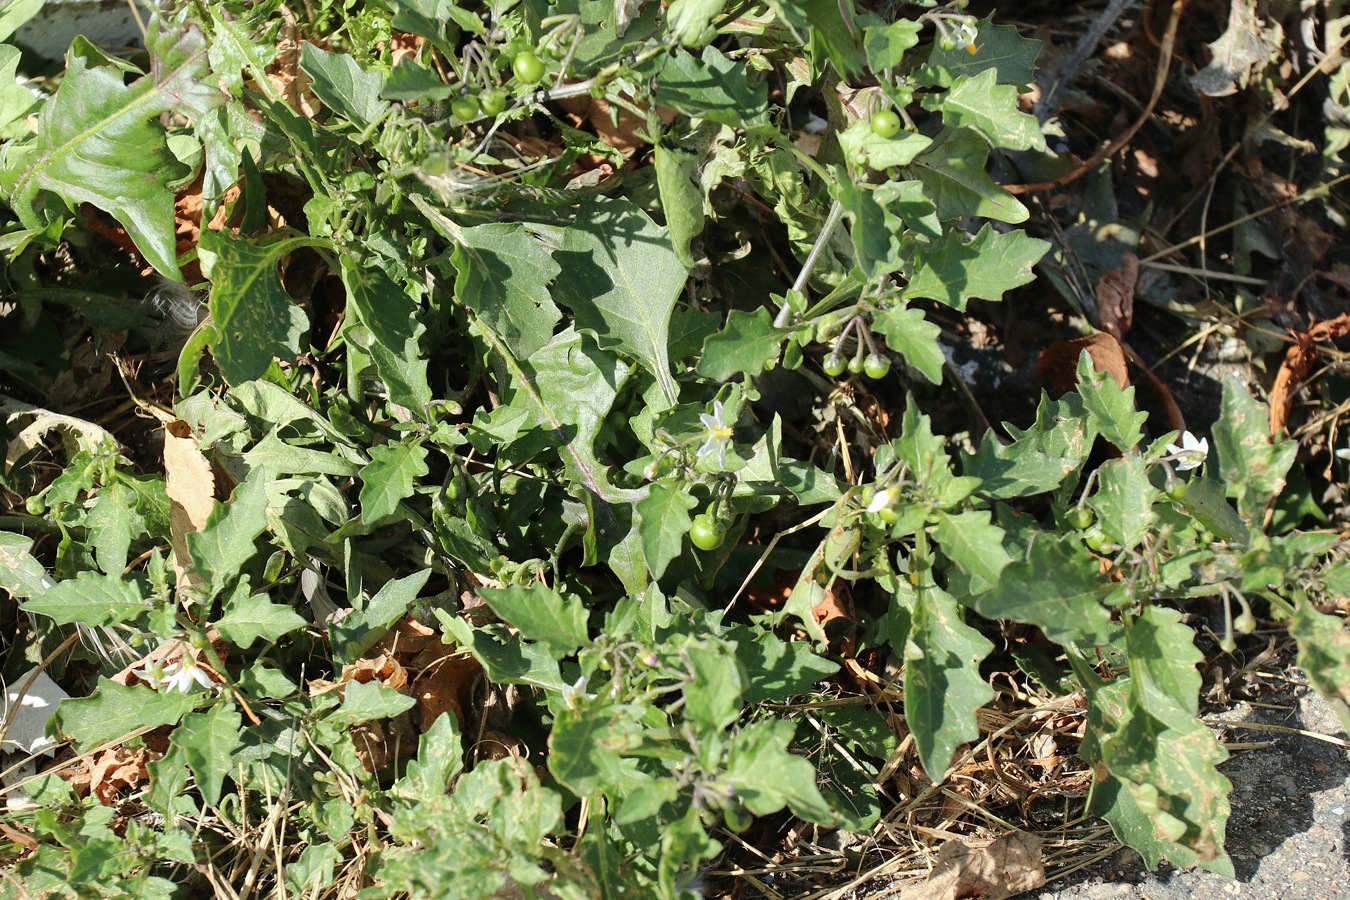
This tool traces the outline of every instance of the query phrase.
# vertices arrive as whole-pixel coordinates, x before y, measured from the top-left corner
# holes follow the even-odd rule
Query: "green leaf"
[[[878,202],[878,192],[856,183],[840,167],[835,170],[841,176],[831,182],[831,190],[851,220],[850,236],[855,250],[854,263],[866,278],[871,279],[899,269],[903,265],[900,256],[901,237],[905,229],[905,221]]]
[[[661,206],[670,234],[675,255],[684,266],[692,268],[695,262],[690,250],[691,242],[702,232],[704,225],[704,193],[697,180],[701,159],[698,154],[678,146],[667,138],[658,142],[654,150],[654,162],[661,199]]]
[[[1134,548],[1146,537],[1154,520],[1153,503],[1161,494],[1150,482],[1147,463],[1138,453],[1128,452],[1121,457],[1103,464],[1098,470],[1098,489],[1087,502],[1096,513],[1101,527],[1108,538],[1126,548]]]
[[[945,125],[952,127],[968,127],[980,133],[994,147],[1016,150],[1046,150],[1046,142],[1036,117],[1020,111],[1018,103],[1019,90],[1011,85],[996,85],[996,70],[989,68],[975,75],[962,75],[956,78],[946,93],[927,94],[923,104],[926,109],[941,111]]]
[[[550,342],[562,314],[549,295],[548,286],[559,273],[559,267],[549,252],[528,231],[516,225],[494,223],[462,229],[462,245],[455,250],[454,261],[457,270],[456,295],[480,317],[520,360],[524,360]]]
[[[1080,355],[1077,368],[1078,392],[1100,435],[1125,452],[1133,450],[1143,438],[1142,426],[1148,417],[1146,412],[1135,412],[1135,387],[1122,388],[1109,374],[1097,372],[1089,353],[1085,349]]]
[[[1297,452],[1297,443],[1285,437],[1273,442],[1268,432],[1268,413],[1266,408],[1255,400],[1235,376],[1224,381],[1220,417],[1212,429],[1221,478],[1227,489],[1228,496],[1236,499],[1238,512],[1248,521],[1262,522],[1266,505],[1283,490],[1286,476]]]
[[[226,605],[224,615],[214,623],[223,637],[243,648],[248,648],[257,640],[274,641],[286,634],[304,627],[308,621],[287,605],[274,603],[264,594],[248,594],[246,588],[236,592]],[[241,580],[241,587],[247,583]]]
[[[927,195],[937,207],[939,217],[945,221],[966,216],[980,216],[1017,225],[1027,220],[1029,212],[1023,205],[994,182],[984,171],[990,148],[982,137],[969,129],[946,128],[938,135],[933,144],[914,160],[915,172],[923,184]]]
[[[810,49],[814,67],[818,71],[823,71],[827,59],[845,79],[863,70],[868,62],[862,47],[862,34],[855,20],[852,0],[770,0],[769,4],[779,19],[792,29],[796,37]]]
[[[1102,762],[1100,737],[1114,732],[1118,727],[1131,686],[1131,680],[1126,674],[1104,683],[1078,653],[1071,651],[1069,657],[1076,675],[1087,691],[1089,699],[1088,728],[1080,747],[1081,756],[1095,770],[1088,811],[1107,820],[1118,839],[1140,853],[1149,869],[1155,869],[1164,858],[1180,866],[1194,865],[1197,860],[1195,853],[1165,837],[1152,820],[1140,807],[1126,782],[1108,772]]]
[[[613,790],[630,779],[623,766],[623,755],[639,747],[642,741],[642,720],[646,712],[642,706],[629,704],[604,704],[589,702],[580,704],[577,708],[565,708],[558,714],[549,737],[548,767],[554,777],[579,797],[587,797],[599,790]]]
[[[362,520],[368,525],[376,525],[395,517],[400,502],[412,495],[416,481],[430,473],[426,462],[428,451],[419,440],[407,440],[396,443],[372,446],[369,451],[371,462],[361,469],[360,476],[363,482],[359,497]]]
[[[365,72],[351,55],[328,52],[308,42],[302,42],[301,69],[312,78],[311,87],[315,94],[330,110],[364,128],[375,122],[390,107],[379,98],[383,78],[379,72]]]
[[[583,602],[575,597],[568,598],[540,584],[535,584],[528,587],[516,585],[501,588],[481,588],[479,594],[485,603],[504,621],[513,626],[527,639],[544,644],[560,658],[574,653],[581,647],[590,643],[588,628],[588,612]]]
[[[998,499],[1032,496],[1056,489],[1066,477],[1077,469],[1080,460],[1051,455],[1042,451],[1032,439],[1004,445],[993,432],[989,431],[985,435],[976,453],[964,457],[962,470],[964,475],[977,478],[981,481],[980,493]]]
[[[183,280],[177,263],[173,184],[191,174],[170,154],[160,116],[167,112],[200,117],[226,99],[209,75],[205,36],[195,26],[160,33],[158,16],[146,40],[155,63],[151,73],[126,86],[122,69],[104,64],[91,68],[85,56],[71,53],[57,92],[41,109],[37,135],[12,188],[9,203],[27,228],[40,228],[42,221],[33,204],[39,190],[53,191],[74,205],[89,203],[117,218],[148,262],[167,278]]]
[[[928,61],[930,68],[940,71],[943,77],[934,80],[941,86],[951,83],[951,79],[964,75],[975,76],[989,69],[997,72],[997,82],[1005,84],[1032,84],[1036,78],[1036,61],[1042,47],[1042,41],[1024,38],[1015,26],[1007,25],[993,25],[992,16],[978,22],[974,55],[964,48],[943,49],[935,40]]]
[[[679,557],[683,548],[683,539],[690,529],[692,520],[689,513],[698,504],[692,494],[664,482],[656,482],[651,485],[647,496],[637,504],[636,510],[644,557],[653,579],[660,579],[671,561]]]
[[[335,663],[346,664],[354,662],[361,657],[405,615],[431,576],[431,569],[422,569],[404,577],[388,580],[368,603],[358,604],[342,620],[331,623],[329,629]]]
[[[213,355],[225,379],[232,385],[262,377],[276,357],[292,361],[300,353],[300,339],[308,325],[307,317],[282,288],[278,267],[281,260],[301,247],[317,245],[311,238],[292,238],[263,243],[225,231],[217,232],[206,228],[201,235],[199,248],[204,262],[211,261],[209,276],[212,283],[209,301],[210,323],[204,330]]]
[[[914,132],[904,131],[888,138],[874,133],[868,120],[856,119],[837,136],[845,157],[856,170],[866,166],[879,171],[897,167],[909,166],[919,154],[930,147],[933,142],[931,138]]]
[[[231,702],[220,702],[206,712],[187,715],[171,735],[171,742],[181,749],[194,776],[203,800],[207,806],[215,806],[219,801],[225,776],[234,772],[231,756],[240,743],[241,714]]]
[[[706,729],[716,731],[724,729],[737,720],[742,712],[742,696],[745,690],[746,674],[741,668],[737,659],[725,644],[708,638],[697,638],[683,645],[693,677],[684,685],[685,715],[694,722]]]
[[[818,790],[814,768],[806,758],[792,753],[788,749],[794,730],[792,723],[784,720],[760,721],[748,726],[735,736],[727,755],[725,779],[736,792],[736,796],[752,814],[759,816],[772,815],[787,806],[797,816],[812,822],[829,825],[837,821],[837,815]]]
[[[1232,542],[1245,547],[1250,542],[1250,533],[1247,525],[1225,498],[1226,494],[1224,485],[1212,479],[1192,476],[1189,480],[1186,493],[1181,502],[1188,512],[1204,527],[1222,540]]]
[[[923,183],[915,179],[905,180],[889,180],[875,187],[872,193],[878,204],[904,222],[908,237],[917,237],[936,239],[943,235],[943,229],[934,202],[925,194]]]
[[[920,21],[901,18],[887,25],[869,25],[864,30],[864,43],[869,67],[874,71],[896,67],[902,62],[905,52],[917,45],[923,25]]]
[[[1033,268],[1050,246],[1046,242],[1027,236],[1021,229],[999,234],[986,224],[969,243],[959,229],[952,230],[939,240],[926,243],[916,242],[910,252],[910,276],[901,296],[908,299],[921,298],[936,300],[963,311],[969,299],[1001,300],[1004,292],[1035,280]]]
[[[53,585],[44,568],[32,555],[33,539],[27,536],[0,531],[0,587],[10,592],[17,600],[40,596]]]
[[[908,398],[901,426],[901,437],[893,443],[894,453],[901,460],[907,464],[917,484],[933,495],[940,495],[953,477],[950,457],[947,452],[945,440],[932,432],[930,417],[920,412],[916,401],[911,393]]]
[[[459,86],[447,84],[434,69],[417,61],[415,57],[404,57],[390,72],[380,92],[381,98],[405,102],[423,102],[447,99],[459,93]]]
[[[470,650],[484,668],[489,678],[495,682],[533,685],[548,691],[560,692],[566,683],[562,681],[557,658],[551,654],[545,645],[524,640],[519,634],[513,634],[500,627],[486,627],[476,628],[463,619],[449,615],[442,610],[435,610],[446,634],[458,644]]]
[[[75,743],[77,752],[83,753],[93,747],[138,731],[176,723],[193,708],[202,695],[169,690],[157,691],[146,685],[123,686],[100,676],[95,692],[89,697],[62,701],[55,716],[60,732]]]
[[[454,0],[398,0],[390,5],[395,13],[390,23],[393,29],[417,35],[428,40],[447,58],[455,58],[455,40],[463,23],[458,20],[467,11],[457,9]]]
[[[142,594],[140,583],[134,580],[123,580],[119,575],[105,575],[90,571],[81,571],[74,578],[61,581],[35,595],[22,605],[27,612],[46,615],[59,624],[79,623],[90,626],[110,626],[132,621],[150,611],[154,607]]]
[[[885,339],[887,346],[903,355],[909,364],[921,373],[933,384],[941,384],[945,359],[939,339],[940,328],[927,320],[921,309],[895,303],[874,309],[872,324],[874,331],[881,333]]]
[[[91,543],[95,549],[99,567],[112,576],[120,576],[126,566],[131,540],[145,534],[146,524],[137,510],[135,491],[119,481],[114,481],[99,491],[86,517],[85,523],[89,529]]]
[[[439,716],[420,738],[416,758],[409,761],[405,774],[393,785],[392,792],[416,801],[446,793],[451,782],[463,769],[463,751],[461,734],[453,713],[446,713]]]
[[[761,81],[750,82],[750,69],[742,63],[733,62],[712,46],[704,46],[700,59],[679,48],[668,57],[657,79],[653,95],[657,104],[676,109],[690,116],[738,128],[766,123],[768,106],[767,85]]]
[[[1144,810],[1171,844],[1193,856],[1199,865],[1231,876],[1232,865],[1223,849],[1225,829],[1230,810],[1228,795],[1232,784],[1216,768],[1229,756],[1212,731],[1141,672],[1132,672],[1126,705],[1115,730],[1101,740],[1101,756],[1111,774],[1125,781],[1136,802],[1149,794],[1158,811]],[[1168,858],[1181,864],[1185,863],[1168,853]]]
[[[3,8],[0,12],[0,41],[8,41],[19,28],[29,21],[40,12],[45,4],[45,0],[15,0]]]
[[[781,346],[787,332],[774,326],[771,315],[767,309],[761,307],[751,312],[732,310],[723,329],[707,338],[704,343],[703,354],[697,366],[698,373],[716,381],[726,381],[741,373],[757,376],[778,359],[781,353]]]
[[[735,642],[735,652],[749,678],[744,697],[745,703],[759,703],[764,701],[783,702],[793,695],[807,692],[823,679],[837,672],[839,668],[837,664],[816,654],[805,642],[784,640],[772,632],[755,629],[742,625],[735,625],[726,636]]]
[[[0,134],[5,134],[11,125],[23,119],[33,112],[39,103],[39,99],[24,85],[17,81],[18,69],[21,59],[21,54],[18,48],[4,43],[0,48]],[[24,0],[19,0],[6,7],[0,15],[0,35],[4,33],[9,13],[16,7],[25,5]]]
[[[342,279],[347,291],[348,304],[342,332],[373,360],[377,374],[384,383],[390,400],[420,414],[432,400],[432,394],[427,379],[427,359],[420,346],[420,338],[425,329],[417,320],[418,305],[373,259],[360,257],[346,248],[339,256]]]
[[[1204,656],[1195,645],[1195,630],[1182,622],[1182,614],[1174,609],[1149,605],[1137,617],[1126,617],[1126,638],[1131,672],[1145,672],[1152,683],[1193,716],[1199,714],[1199,693],[1202,682],[1199,666],[1204,662]]]
[[[243,459],[249,469],[259,466],[265,467],[269,473],[279,476],[294,475],[328,475],[344,478],[356,476],[361,466],[328,448],[320,449],[302,446],[296,443],[288,443],[278,435],[285,426],[270,431],[243,455]]]
[[[920,759],[930,778],[940,782],[951,762],[957,746],[977,738],[979,734],[975,711],[994,697],[993,692],[979,672],[979,664],[993,648],[992,644],[962,619],[960,606],[952,596],[935,586],[915,590],[909,632],[904,648],[905,672],[904,687],[906,720],[914,735]]]
[[[1298,663],[1320,695],[1335,709],[1347,731],[1350,731],[1350,633],[1346,629],[1345,620],[1338,616],[1321,613],[1305,600],[1299,604],[1291,622],[1290,630],[1298,645]]]
[[[977,591],[989,590],[997,583],[1000,573],[1012,559],[1002,545],[1004,530],[990,521],[990,512],[971,510],[954,515],[943,512],[937,513],[933,536],[946,556],[971,578],[971,587]]]
[[[726,0],[671,0],[666,11],[666,24],[670,36],[684,46],[699,47],[706,45],[714,38],[717,33],[712,21],[722,13],[726,4]]]
[[[1102,581],[1096,560],[1085,550],[1049,535],[1040,535],[1030,543],[1025,560],[1015,560],[1003,570],[995,588],[974,600],[973,607],[987,619],[1007,619],[1039,626],[1049,639],[1058,643],[1076,641],[1090,646],[1109,643],[1113,629],[1110,613],[1100,602],[1114,587]]]
[[[669,324],[676,300],[684,285],[688,271],[675,254],[666,230],[656,225],[643,211],[626,199],[595,198],[584,205],[563,235],[562,248],[553,255],[561,270],[557,284],[557,297],[572,309],[578,329],[592,332],[602,347],[617,348],[643,364],[655,376],[671,406],[678,402],[678,390],[671,375],[668,350]]]
[[[267,475],[261,466],[250,471],[246,480],[237,486],[229,502],[216,504],[201,531],[187,534],[185,538],[187,547],[198,572],[207,583],[211,595],[219,594],[225,587],[255,555],[254,541],[266,526],[267,497],[265,490]]]
[[[350,681],[345,685],[343,703],[335,714],[354,724],[395,717],[413,708],[417,703],[416,699],[377,681],[364,682]]]

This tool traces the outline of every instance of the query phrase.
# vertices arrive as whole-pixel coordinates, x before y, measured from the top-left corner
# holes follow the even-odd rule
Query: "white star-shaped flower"
[[[193,691],[193,683],[209,690],[214,685],[210,677],[191,657],[185,656],[180,663],[175,663],[164,669],[164,676],[163,683],[167,690],[187,693]]]
[[[153,688],[158,689],[166,683],[167,678],[165,669],[158,661],[148,662],[140,668],[132,669],[131,673],[139,680],[148,684]]]
[[[893,500],[893,493],[889,488],[875,493],[872,500],[866,507],[866,511],[875,513],[885,508],[890,506]]]
[[[1174,460],[1177,471],[1188,471],[1199,467],[1206,459],[1209,448],[1207,439],[1197,439],[1190,431],[1184,431],[1181,437],[1181,445],[1167,444],[1166,449]]]
[[[585,689],[588,685],[589,678],[583,675],[572,685],[563,684],[562,689],[562,697],[565,704],[571,710],[577,709],[578,703],[596,699],[598,695],[593,693],[586,693]]]
[[[725,469],[727,448],[733,433],[733,428],[726,422],[724,406],[720,400],[714,400],[712,414],[701,413],[699,418],[706,430],[704,443],[699,447],[697,454],[699,458],[715,453],[718,457],[719,467]]]

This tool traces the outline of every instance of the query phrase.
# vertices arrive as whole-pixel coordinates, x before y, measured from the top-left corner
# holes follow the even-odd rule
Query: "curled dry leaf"
[[[983,900],[999,900],[1041,887],[1045,882],[1041,837],[1025,832],[1013,832],[999,838],[987,847],[973,848],[958,840],[950,841],[941,847],[936,865],[926,882],[908,887],[901,895],[902,900],[960,900],[967,898]]]
[[[1269,430],[1273,437],[1284,429],[1287,422],[1292,397],[1319,357],[1317,344],[1350,334],[1350,314],[1344,312],[1337,318],[1316,323],[1305,332],[1289,329],[1293,340],[1270,391],[1269,408]]]
[[[1108,374],[1123,388],[1129,386],[1128,369],[1124,352],[1117,338],[1104,332],[1082,338],[1054,342],[1042,352],[1038,364],[1038,374],[1050,395],[1056,398],[1077,389],[1077,362],[1083,350],[1087,350],[1097,372]]]
[[[381,653],[372,658],[365,658],[343,667],[340,681],[344,684],[351,682],[368,683],[376,681],[385,686],[401,692],[409,683],[410,679],[404,666],[388,653]]]
[[[461,728],[465,723],[465,711],[471,704],[474,689],[482,673],[482,668],[472,656],[447,653],[447,647],[441,646],[427,648],[412,663],[412,668],[421,670],[413,681],[411,693],[418,702],[419,725],[422,732],[426,732],[445,711],[453,712]]]
[[[201,584],[201,578],[193,570],[185,539],[186,534],[199,531],[203,528],[214,506],[216,484],[210,463],[201,451],[190,426],[182,420],[176,420],[165,425],[164,448],[164,465],[166,476],[166,492],[171,502],[170,515],[170,536],[177,583],[180,588],[187,584]]]
[[[1139,260],[1133,253],[1126,253],[1120,268],[1109,271],[1102,276],[1096,287],[1096,295],[1100,327],[1119,341],[1132,328],[1134,294],[1139,272]]]
[[[373,646],[371,652],[397,655],[406,661],[420,654],[429,647],[436,646],[445,649],[435,630],[421,623],[411,616],[405,615]]]

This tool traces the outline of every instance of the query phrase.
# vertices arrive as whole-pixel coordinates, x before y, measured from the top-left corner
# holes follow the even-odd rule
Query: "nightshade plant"
[[[82,758],[119,748],[149,760],[143,776],[105,804],[47,773],[24,786],[31,803],[6,817],[33,842],[6,850],[11,871],[32,892],[177,897],[225,880],[319,896],[487,897],[508,884],[561,897],[680,896],[733,832],[784,812],[823,826],[865,832],[882,812],[874,784],[822,779],[802,748],[810,731],[789,700],[827,688],[844,658],[872,648],[903,661],[904,723],[927,775],[940,781],[994,694],[981,670],[1002,622],[1034,626],[1060,653],[1054,689],[1085,691],[1089,725],[1079,753],[1095,770],[1090,806],[1147,859],[1232,872],[1222,843],[1228,807],[1223,748],[1197,717],[1201,655],[1183,614],[1192,602],[1261,603],[1293,632],[1308,679],[1344,713],[1350,682],[1345,629],[1315,603],[1350,586],[1334,535],[1269,526],[1295,447],[1264,436],[1265,412],[1240,384],[1228,383],[1202,466],[1193,435],[1146,435],[1132,392],[1080,361],[1077,393],[1042,399],[1033,424],[953,448],[908,391],[896,436],[850,464],[812,454],[763,398],[774,377],[826,388],[848,369],[902,387],[944,381],[944,349],[926,309],[994,299],[1027,282],[1048,245],[1019,229],[1029,210],[985,172],[991,153],[1047,154],[1038,122],[1018,108],[1041,45],[954,5],[902,4],[894,21],[835,0],[592,2],[405,0],[286,8],[210,0],[152,16],[144,54],[120,59],[77,39],[49,96],[2,85],[4,272],[19,321],[0,348],[11,444],[2,488],[28,512],[4,517],[0,580],[30,614],[28,665],[44,660],[74,626],[127,658],[87,649],[48,660],[82,696],[62,703],[52,727]],[[155,312],[133,302],[140,266],[204,291],[206,316],[160,373],[177,379],[162,452],[123,445],[99,425],[34,406],[54,381],[62,336],[85,332],[135,353],[159,350]],[[897,741],[882,719],[861,708],[833,719],[867,759],[884,760]],[[815,614],[845,582],[859,600],[849,648]],[[257,863],[220,866],[236,826],[269,822]],[[780,608],[752,605],[745,590],[774,572],[788,581]],[[797,140],[808,109],[824,112],[819,144]],[[134,393],[154,386],[150,363],[119,376]],[[482,675],[471,690],[437,675],[448,664]],[[184,229],[185,197],[199,198],[202,224]],[[36,4],[0,11],[4,34]],[[22,62],[14,47],[0,46],[7,73]]]

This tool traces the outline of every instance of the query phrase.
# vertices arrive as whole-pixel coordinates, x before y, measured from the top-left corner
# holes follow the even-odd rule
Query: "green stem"
[[[844,210],[840,200],[834,199],[832,205],[815,243],[807,257],[792,288],[793,292],[802,293],[812,273],[843,216]],[[785,298],[774,323],[776,327],[787,327],[791,317],[791,309],[789,301]]]

